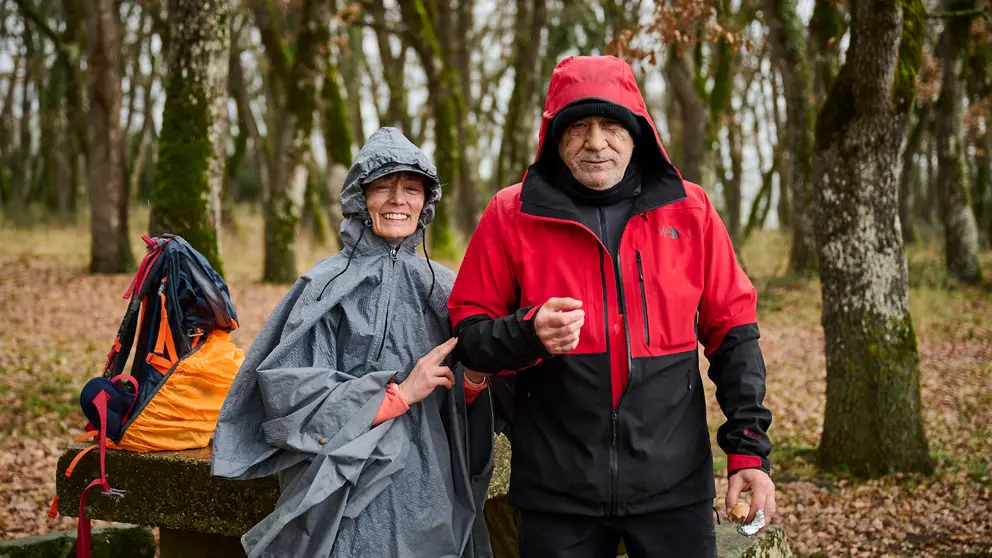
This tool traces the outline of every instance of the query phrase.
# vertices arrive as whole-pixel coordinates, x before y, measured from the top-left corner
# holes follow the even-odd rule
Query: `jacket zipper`
[[[626,357],[628,368],[628,380],[625,384],[615,407],[612,411],[614,430],[612,452],[615,465],[613,500],[613,515],[619,515],[619,458],[617,438],[618,438],[619,422],[618,412],[624,396],[629,385],[629,376],[632,370],[632,365],[629,324],[625,316],[624,321],[624,329],[626,349]],[[623,235],[625,231],[627,222],[625,222],[620,235],[617,253],[614,263],[617,269],[619,288],[619,296],[621,313],[623,313],[626,298],[623,286],[623,279],[622,268],[620,264],[620,255]]]
[[[615,409],[611,409],[611,417],[610,468],[610,483],[611,513],[618,508],[618,453],[617,442],[618,416]],[[600,253],[601,281],[603,290],[604,308],[603,316],[606,347],[606,354],[610,355],[611,341],[611,334],[609,324],[608,300],[609,292],[607,286],[607,279],[605,267],[605,260],[607,252],[606,248],[601,246]]]
[[[382,336],[376,357],[377,362],[380,359],[383,351],[386,338],[388,332],[389,314],[391,302],[392,285],[390,281],[390,291],[387,295],[387,303]],[[394,268],[397,260],[398,247],[392,247],[390,250],[390,256],[392,263],[392,268]]]
[[[635,251],[640,285],[640,290],[642,305],[643,322],[645,334],[645,344],[650,347],[650,335],[648,311],[644,276],[641,255],[639,251]]]

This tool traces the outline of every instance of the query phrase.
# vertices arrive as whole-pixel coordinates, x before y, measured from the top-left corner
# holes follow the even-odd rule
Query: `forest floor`
[[[869,481],[822,473],[813,466],[825,404],[825,368],[818,282],[781,277],[788,248],[782,234],[757,232],[742,253],[759,294],[759,319],[768,374],[766,403],[775,417],[769,434],[775,446],[772,458],[779,510],[774,521],[785,526],[794,551],[803,556],[992,556],[992,287],[961,287],[943,275],[939,246],[912,246],[908,252],[911,288],[910,303],[920,351],[922,395],[929,448],[937,466],[934,475],[897,475]],[[84,222],[0,229],[0,540],[74,527],[73,518],[49,519],[46,514],[54,489],[55,464],[63,447],[80,432],[84,421],[78,407],[78,392],[84,382],[99,373],[126,304],[120,299],[132,276],[88,276],[88,226]],[[242,326],[232,338],[246,350],[287,287],[260,285],[262,225],[259,215],[239,210],[240,232],[224,235],[225,270]],[[317,246],[303,233],[298,244],[300,272],[334,249]],[[706,382],[711,433],[724,421],[710,383]],[[720,509],[726,488],[725,461],[717,448],[716,474]],[[148,212],[135,211],[131,231],[144,230]],[[983,254],[983,270],[992,275],[992,254]],[[133,247],[139,260],[144,248],[135,231]]]

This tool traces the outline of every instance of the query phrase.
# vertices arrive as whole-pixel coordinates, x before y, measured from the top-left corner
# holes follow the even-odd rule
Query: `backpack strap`
[[[145,313],[145,309],[148,292],[158,286],[148,284],[148,279],[157,275],[164,260],[160,258],[166,245],[171,239],[154,239],[142,234],[142,238],[148,246],[148,251],[142,261],[137,272],[122,298],[132,300],[120,325],[112,347],[107,356],[107,362],[104,373],[105,377],[115,377],[122,373],[130,355],[136,333],[140,331],[142,319]],[[125,358],[117,358],[121,354]]]
[[[160,320],[157,338],[153,350],[147,353],[146,361],[164,375],[180,360],[176,349],[168,314],[164,290],[167,282],[167,277],[163,277],[158,294],[160,305]]]
[[[92,403],[96,409],[99,419],[99,427],[92,430],[88,429],[75,441],[80,442],[88,439],[97,438],[97,444],[88,446],[75,456],[66,469],[65,475],[70,478],[77,465],[86,454],[98,448],[100,459],[100,476],[89,483],[81,494],[80,499],[77,523],[77,558],[90,558],[91,546],[91,520],[85,516],[85,507],[89,490],[96,486],[101,486],[103,495],[118,498],[123,497],[124,491],[110,488],[106,473],[107,407],[107,403],[110,397],[106,391],[101,390],[93,399]],[[139,387],[137,380],[130,375],[120,374],[111,379],[112,382],[126,381],[134,384],[136,394]],[[53,518],[58,515],[57,496],[52,501],[48,515]],[[126,413],[122,418],[122,424],[127,421],[133,409],[136,397]]]

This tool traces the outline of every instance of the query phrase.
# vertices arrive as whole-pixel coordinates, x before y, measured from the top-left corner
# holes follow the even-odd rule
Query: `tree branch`
[[[274,28],[272,20],[274,8],[269,0],[253,0],[252,8],[266,54],[273,67],[274,74],[283,80],[289,78],[289,59]]]
[[[369,19],[356,19],[351,22],[352,25],[370,28],[377,31],[381,31],[395,35],[400,37],[404,37],[410,31],[408,27],[402,26],[393,26],[388,23]]]
[[[73,64],[75,58],[72,53],[65,45],[62,37],[51,28],[38,13],[34,6],[28,3],[27,0],[14,0],[24,16],[28,20],[44,35],[54,44],[59,60],[67,69],[70,73],[74,71]]]
[[[949,19],[961,17],[967,17],[982,16],[989,20],[992,13],[988,8],[975,8],[973,9],[927,13],[925,16],[926,19]]]

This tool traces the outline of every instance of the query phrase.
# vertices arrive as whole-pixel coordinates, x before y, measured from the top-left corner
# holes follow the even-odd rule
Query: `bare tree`
[[[129,248],[126,194],[124,176],[122,133],[120,119],[122,98],[121,91],[120,34],[116,4],[113,0],[90,0],[82,4],[86,31],[88,114],[88,145],[86,161],[90,196],[91,226],[91,271],[95,273],[121,273],[133,267],[133,257]]]
[[[966,283],[975,284],[981,282],[981,272],[978,260],[978,232],[975,217],[969,199],[969,182],[966,170],[963,124],[963,112],[964,82],[962,74],[965,67],[972,15],[951,16],[946,22],[937,51],[943,70],[940,94],[935,105],[935,117],[938,166],[937,196],[940,218],[944,233],[946,266],[953,276]],[[974,8],[975,0],[947,0],[946,7],[949,12],[968,11]]]
[[[795,0],[764,0],[765,11],[773,62],[781,77],[785,96],[787,116],[785,137],[789,145],[788,156],[791,209],[791,233],[790,270],[794,273],[804,275],[816,273],[816,253],[811,218],[813,137],[810,133],[814,123],[813,105],[813,82],[808,61],[803,27],[798,15]]]

